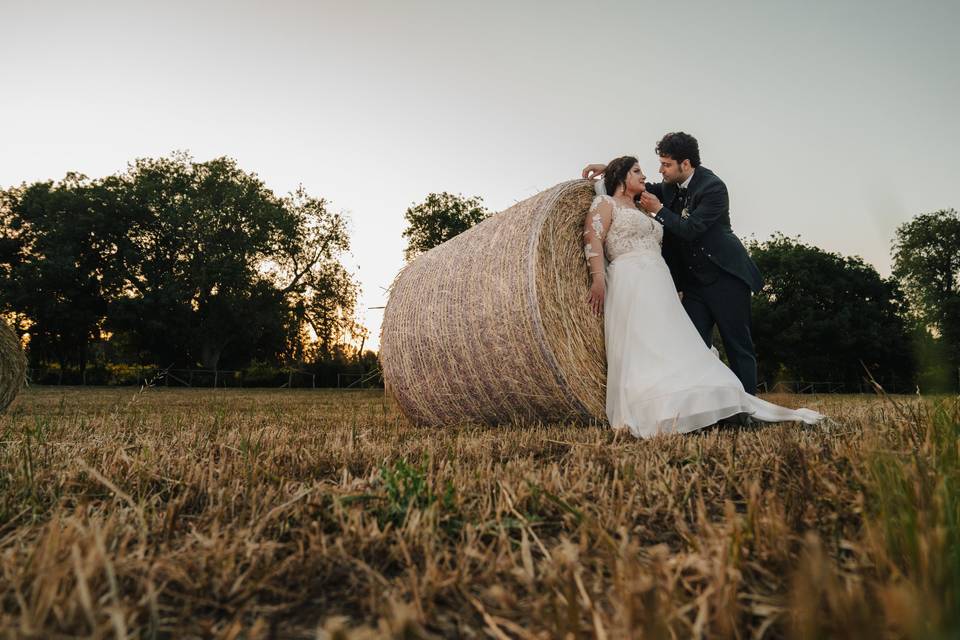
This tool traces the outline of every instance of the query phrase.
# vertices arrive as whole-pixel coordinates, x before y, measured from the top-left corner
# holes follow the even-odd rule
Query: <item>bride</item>
[[[613,429],[628,429],[635,437],[650,437],[659,433],[689,432],[739,414],[748,414],[752,419],[767,422],[800,421],[812,425],[825,417],[809,409],[791,410],[765,401],[747,393],[737,376],[707,347],[680,302],[669,270],[661,254],[663,227],[637,207],[634,199],[645,191],[646,179],[635,157],[626,156],[610,162],[591,207],[584,224],[585,252],[593,280],[587,300],[595,313],[603,313],[607,362],[606,414]]]

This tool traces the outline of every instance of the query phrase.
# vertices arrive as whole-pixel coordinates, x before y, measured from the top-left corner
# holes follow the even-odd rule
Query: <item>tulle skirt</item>
[[[650,437],[660,433],[687,432],[715,424],[719,420],[744,412],[756,420],[768,422],[796,421],[813,424],[825,417],[809,409],[788,409],[747,394],[738,378],[705,344],[683,308],[668,269],[660,254],[652,251],[636,251],[619,256],[608,265],[604,318],[608,373],[606,403],[607,416],[612,428],[627,428],[635,437]]]

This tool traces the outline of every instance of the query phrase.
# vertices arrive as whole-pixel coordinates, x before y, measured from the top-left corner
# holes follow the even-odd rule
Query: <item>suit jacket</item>
[[[695,170],[687,189],[685,209],[688,215],[673,211],[669,208],[677,196],[678,185],[665,183],[646,184],[647,191],[657,196],[664,205],[654,218],[664,226],[663,255],[679,291],[688,285],[707,285],[717,279],[717,269],[730,274],[745,282],[756,293],[762,286],[762,275],[737,236],[733,233],[730,222],[728,193],[724,182],[706,167],[699,166]]]

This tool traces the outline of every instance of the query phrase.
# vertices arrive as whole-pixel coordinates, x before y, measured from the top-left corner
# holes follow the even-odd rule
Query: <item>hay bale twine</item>
[[[563,183],[517,204],[418,257],[401,272],[392,285],[381,331],[381,364],[387,389],[409,420],[423,425],[440,425],[464,421],[494,423],[530,420],[587,420],[604,418],[606,369],[602,319],[592,315],[586,302],[589,282],[588,267],[583,255],[582,225],[594,194],[592,184],[584,179]]]
[[[19,339],[14,331],[4,322],[0,320],[0,413],[8,407],[25,383],[26,369],[26,360]]]

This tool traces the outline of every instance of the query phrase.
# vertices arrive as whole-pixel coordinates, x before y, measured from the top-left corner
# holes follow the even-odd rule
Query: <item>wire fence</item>
[[[337,388],[354,389],[382,387],[382,374],[379,368],[369,371],[344,371],[318,376],[316,372],[294,368],[272,369],[261,371],[190,368],[163,368],[133,365],[124,367],[122,371],[105,377],[101,375],[88,375],[75,371],[62,372],[57,368],[31,368],[27,370],[27,383],[36,385],[99,386],[139,386],[197,388],[312,388],[331,388],[334,376]]]
[[[152,366],[125,365],[121,375],[112,377],[108,380],[101,377],[81,375],[77,372],[66,376],[56,368],[32,368],[27,371],[28,384],[99,386],[128,386],[139,385],[172,387],[233,388],[251,387],[272,388],[334,388],[347,390],[383,387],[382,370],[378,368],[366,371],[329,371],[319,379],[317,372],[295,368],[277,368],[262,372],[244,370],[188,368],[160,368]],[[855,385],[842,382],[794,380],[760,381],[757,386],[759,393],[819,394],[874,393],[876,388],[865,379]],[[888,393],[914,393],[916,389],[909,386],[909,381],[883,378],[876,382]]]
[[[759,381],[757,387],[759,393],[820,394],[871,394],[876,393],[876,389],[870,381],[865,379],[854,385],[841,382],[823,381],[783,380],[773,382]],[[915,393],[917,389],[907,380],[892,378],[881,378],[875,382],[886,392],[894,394]]]
[[[829,381],[779,381],[769,384],[763,381],[758,383],[758,391],[765,393],[780,393],[803,394],[825,393],[829,394],[834,393],[845,393],[845,385],[842,383],[837,383]]]
[[[365,373],[357,373],[349,372],[337,374],[337,388],[344,389],[359,389],[382,386],[382,372],[379,368]]]

